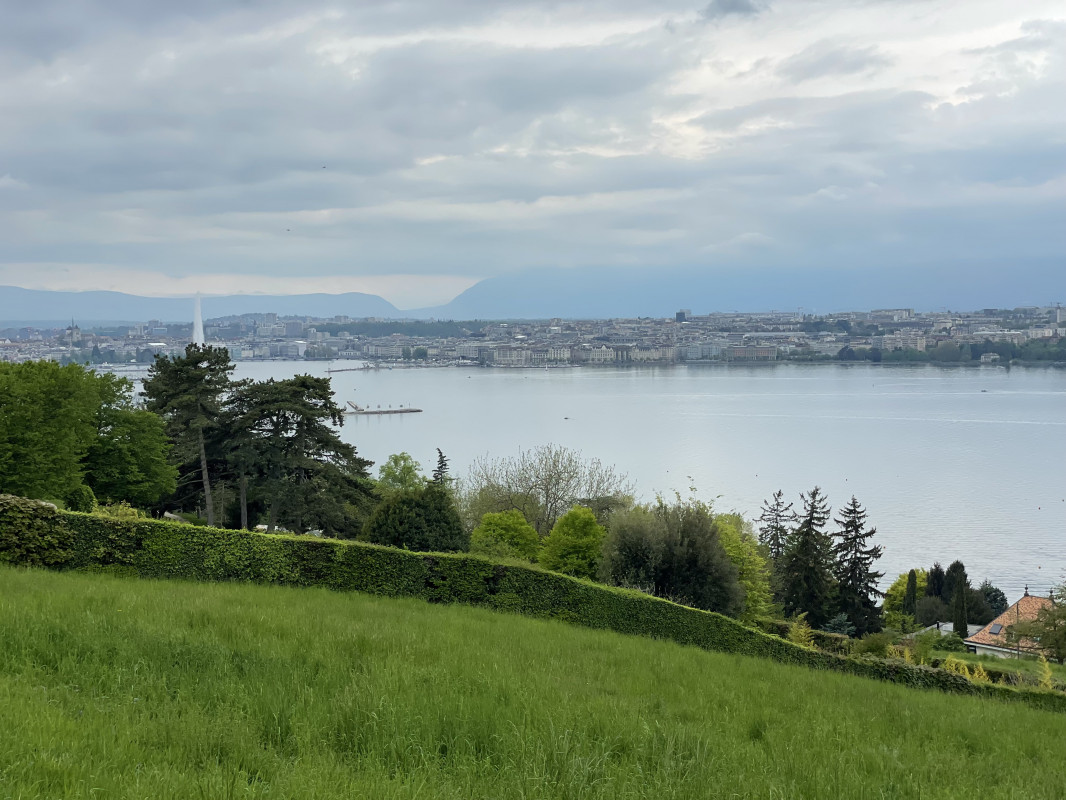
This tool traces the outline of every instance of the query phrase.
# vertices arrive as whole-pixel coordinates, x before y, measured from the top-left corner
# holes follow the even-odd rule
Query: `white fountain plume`
[[[195,305],[193,331],[193,344],[203,346],[205,341],[201,305],[201,297],[198,292],[195,298]]]

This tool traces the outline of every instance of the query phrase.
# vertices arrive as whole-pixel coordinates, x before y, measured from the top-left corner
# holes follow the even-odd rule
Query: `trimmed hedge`
[[[297,586],[323,586],[335,590],[420,598],[430,602],[467,604],[630,634],[668,640],[705,649],[773,659],[779,662],[842,672],[922,688],[1019,701],[1038,708],[1066,712],[1066,694],[975,683],[947,671],[890,660],[852,657],[802,648],[776,636],[751,629],[730,618],[676,604],[641,593],[595,584],[526,566],[496,563],[473,555],[412,552],[348,541],[234,531],[150,520],[121,520],[64,511],[33,501],[0,494],[0,562],[63,569],[108,571],[150,578],[248,582]]]

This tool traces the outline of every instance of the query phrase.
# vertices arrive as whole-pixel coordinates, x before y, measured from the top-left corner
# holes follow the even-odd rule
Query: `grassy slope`
[[[0,568],[0,754],[0,798],[62,797],[685,798],[695,797],[864,798],[920,797],[1059,798],[1066,796],[1066,770],[1060,768],[1066,718],[1012,704],[926,692],[861,679],[472,609],[307,589],[137,581]]]

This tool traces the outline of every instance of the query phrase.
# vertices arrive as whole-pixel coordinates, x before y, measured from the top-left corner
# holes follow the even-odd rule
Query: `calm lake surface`
[[[1028,368],[783,364],[757,367],[719,366],[541,369],[426,368],[333,373],[337,399],[372,406],[412,406],[424,409],[422,414],[347,417],[341,435],[378,464],[392,453],[408,451],[430,472],[439,446],[450,460],[453,474],[461,475],[479,455],[513,456],[521,449],[555,442],[627,472],[642,499],[694,487],[721,511],[736,510],[754,520],[764,500],[779,488],[800,508],[799,494],[818,484],[826,491],[835,511],[854,495],[865,505],[885,552],[880,564],[887,582],[906,569],[962,558],[975,585],[987,576],[1015,600],[1027,582],[1032,592],[1044,594],[1066,572],[1066,369]],[[289,377],[297,372],[325,375],[325,362],[250,362],[238,364],[236,377]]]

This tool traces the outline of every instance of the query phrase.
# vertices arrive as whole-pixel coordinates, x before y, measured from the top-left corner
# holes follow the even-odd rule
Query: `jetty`
[[[399,406],[395,408],[390,407],[386,408],[372,408],[360,406],[352,401],[347,402],[348,407],[343,413],[357,415],[379,415],[394,414],[421,413],[422,409],[418,408]]]

